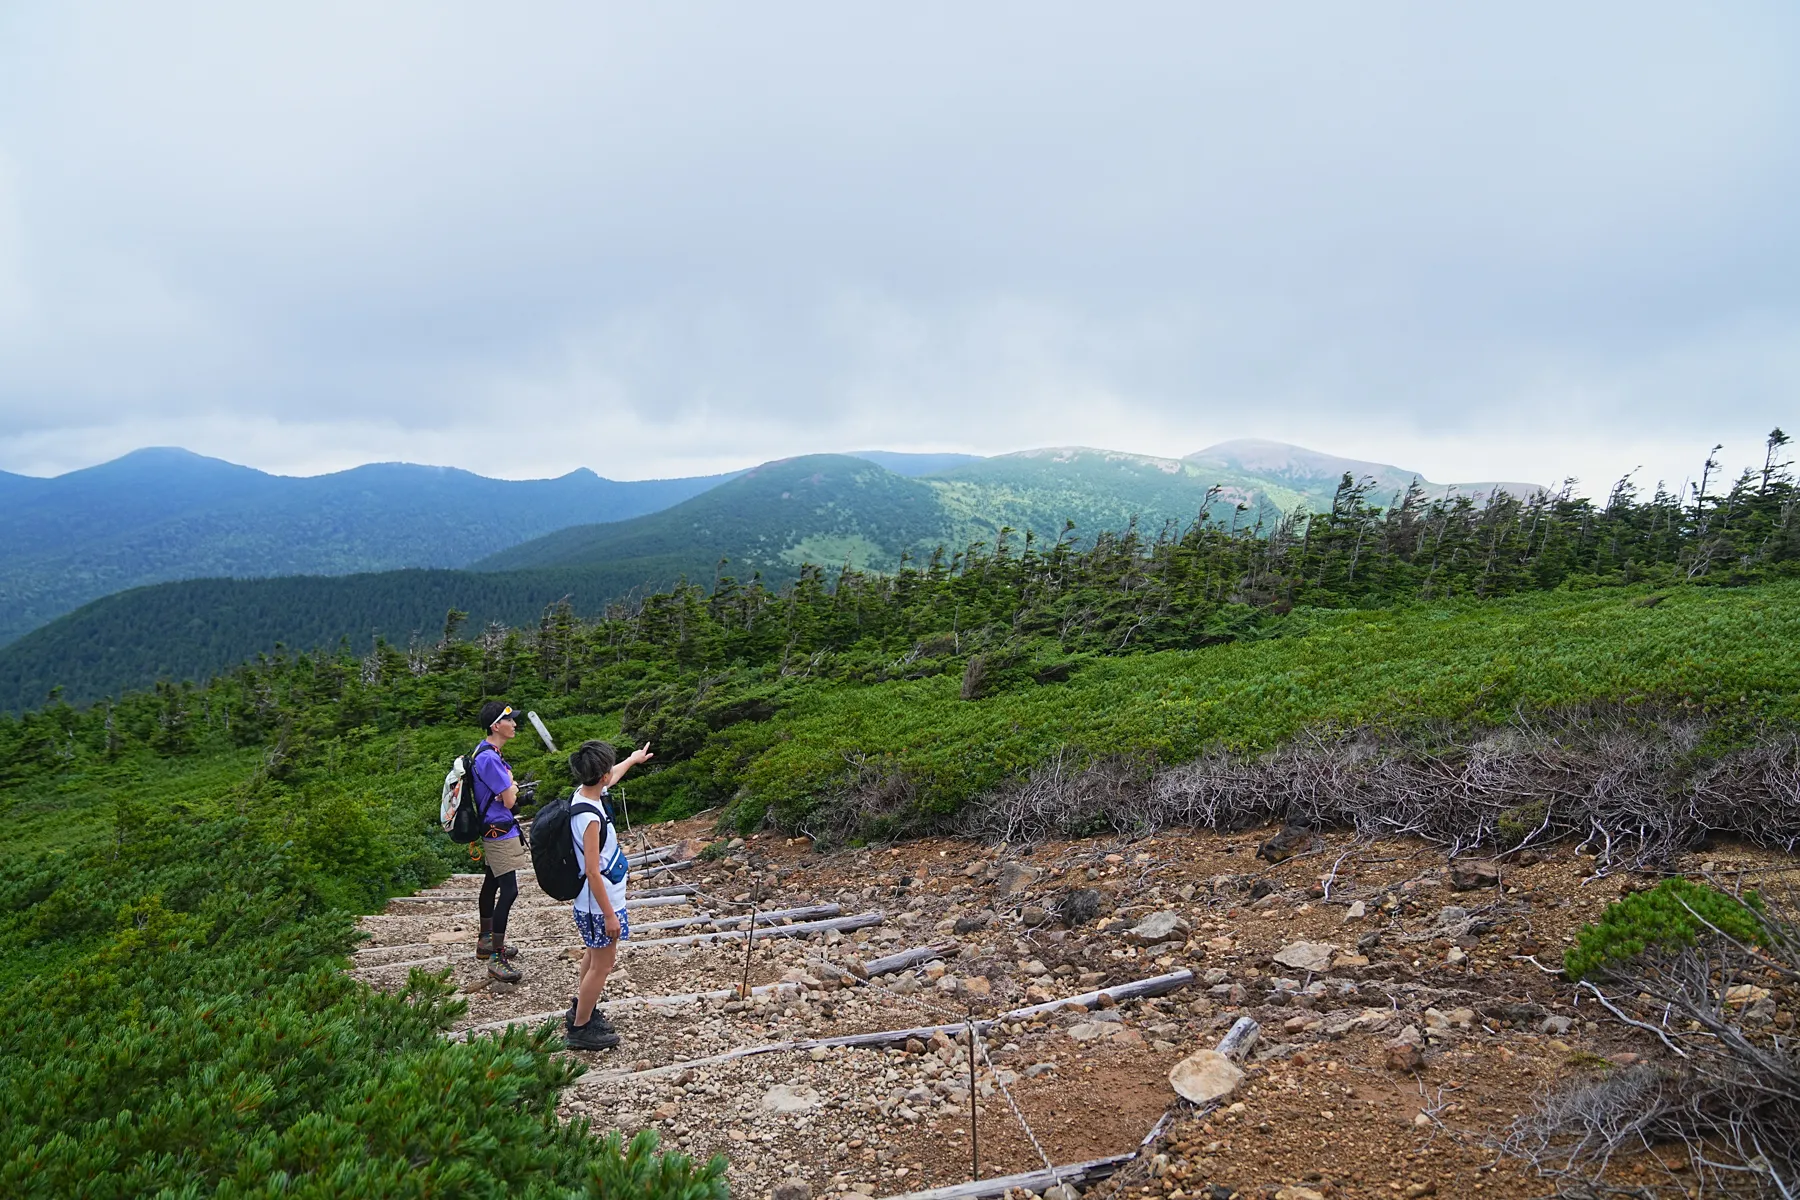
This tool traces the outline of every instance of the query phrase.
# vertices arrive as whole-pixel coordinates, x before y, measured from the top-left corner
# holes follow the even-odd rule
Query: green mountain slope
[[[713,490],[658,513],[614,523],[569,528],[488,556],[473,565],[475,570],[495,571],[574,566],[589,567],[653,561],[677,564],[691,576],[710,580],[721,556],[730,559],[730,574],[746,578],[754,571],[785,579],[806,562],[881,570],[896,568],[902,551],[936,544],[951,532],[935,490],[928,481],[907,478],[859,457],[840,455],[810,455],[764,464]]]
[[[139,588],[89,604],[0,650],[0,705],[14,709],[39,704],[54,685],[76,702],[169,678],[199,678],[282,643],[292,648],[331,646],[346,638],[360,652],[378,635],[403,645],[416,634],[434,641],[448,608],[468,610],[472,624],[534,625],[546,606],[567,598],[580,615],[598,614],[612,600],[665,587],[682,578],[708,585],[720,573],[778,584],[796,577],[803,564],[892,572],[906,555],[923,562],[941,545],[953,553],[977,541],[993,545],[1004,527],[1050,542],[1073,520],[1078,542],[1136,521],[1147,535],[1190,525],[1205,504],[1219,526],[1243,528],[1299,507],[1324,508],[1344,471],[1367,465],[1288,447],[1294,459],[1260,476],[1229,455],[1198,462],[1078,448],[1040,450],[963,463],[936,474],[908,478],[859,455],[814,455],[768,463],[665,509],[620,521],[572,526],[490,554],[466,570],[357,573],[334,579],[306,576],[254,580],[204,579]]]
[[[501,548],[568,525],[627,518],[666,507],[714,486],[729,476],[631,482],[607,480],[584,468],[555,479],[508,481],[448,468],[388,463],[303,479],[278,476],[175,449],[152,449],[51,479],[0,475],[0,644],[97,597],[144,584],[187,578],[356,573],[407,567],[457,567]]]
[[[1327,507],[1341,478],[1347,472],[1359,481],[1371,481],[1370,502],[1386,506],[1416,480],[1434,497],[1453,491],[1481,498],[1498,489],[1517,497],[1527,497],[1544,488],[1540,483],[1484,481],[1443,484],[1432,483],[1417,472],[1392,465],[1339,457],[1284,443],[1255,439],[1241,439],[1220,443],[1184,457],[1183,461],[1204,474],[1241,481],[1251,487],[1292,489],[1314,510]]]

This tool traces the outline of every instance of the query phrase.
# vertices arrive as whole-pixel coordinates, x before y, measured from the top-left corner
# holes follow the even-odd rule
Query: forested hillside
[[[585,468],[554,479],[515,481],[487,478],[462,470],[406,464],[374,464],[316,477],[281,477],[174,449],[152,449],[54,478],[0,477],[6,503],[0,510],[0,645],[97,597],[151,583],[192,578],[355,573],[411,567],[459,567],[496,550],[572,524],[620,520],[666,507],[718,485],[729,475],[625,483],[604,479]]]
[[[17,710],[41,702],[53,687],[82,702],[161,679],[194,679],[281,644],[292,650],[347,646],[360,654],[377,636],[400,646],[433,638],[450,607],[472,614],[476,626],[529,622],[550,600],[567,599],[572,617],[595,617],[617,599],[644,595],[682,579],[701,588],[729,578],[767,595],[811,569],[856,580],[873,570],[904,579],[989,557],[1026,563],[1091,548],[1206,562],[1209,602],[1281,607],[1334,595],[1338,576],[1363,602],[1415,595],[1491,595],[1583,577],[1729,579],[1779,560],[1793,534],[1781,504],[1786,475],[1769,464],[1690,502],[1663,492],[1642,500],[1623,483],[1602,503],[1565,492],[1477,497],[1460,491],[1432,499],[1418,482],[1394,498],[1379,495],[1372,480],[1342,476],[1323,511],[1248,509],[1169,460],[1073,451],[1009,456],[980,463],[987,502],[1024,520],[1073,507],[1099,521],[1120,514],[1118,535],[1053,521],[1047,537],[998,519],[966,522],[954,514],[963,467],[940,478],[905,478],[856,457],[815,456],[772,463],[662,513],[605,526],[572,528],[486,561],[487,566],[535,564],[535,569],[476,573],[381,574],[340,580],[207,581],[150,588],[98,602],[0,650],[0,703]],[[945,529],[974,533],[967,543],[941,541]],[[1133,522],[1130,504],[1160,505]],[[1172,510],[1192,504],[1197,517],[1179,521]]]
[[[118,575],[93,563],[159,561],[164,577],[261,575],[282,556],[327,575],[381,564],[377,550],[422,563],[460,566],[499,543],[523,542],[477,563],[484,580],[448,573],[352,574],[339,583],[282,577],[245,584],[217,577],[115,593],[0,650],[0,705],[36,704],[55,686],[79,701],[165,678],[194,680],[277,645],[310,649],[345,641],[362,650],[377,636],[402,644],[433,635],[450,606],[469,611],[477,623],[530,621],[548,601],[567,596],[579,615],[594,616],[611,600],[717,575],[722,559],[732,574],[778,586],[796,578],[803,564],[893,572],[904,560],[1027,534],[1088,544],[1103,531],[1179,529],[1203,511],[1223,528],[1270,529],[1286,514],[1326,507],[1346,471],[1364,482],[1372,504],[1391,502],[1415,477],[1392,468],[1269,443],[1230,444],[1193,456],[1206,464],[1083,449],[1032,451],[995,458],[879,452],[810,456],[771,463],[656,513],[598,524],[570,524],[587,488],[626,489],[649,506],[708,480],[677,480],[620,486],[587,474],[516,484],[430,468],[385,465],[311,480],[283,480],[178,452],[172,465],[147,452],[95,470],[108,482],[89,507],[119,528],[89,529],[68,512],[38,513],[44,527],[20,534],[20,571],[49,571],[57,588],[99,588]],[[9,479],[24,491],[77,478],[49,481]],[[524,542],[533,521],[558,531]],[[1461,493],[1486,497],[1491,485],[1463,485]],[[136,512],[131,498],[147,490],[155,493]],[[155,515],[173,509],[185,514],[173,524]],[[1420,483],[1424,495],[1440,497],[1446,489]]]

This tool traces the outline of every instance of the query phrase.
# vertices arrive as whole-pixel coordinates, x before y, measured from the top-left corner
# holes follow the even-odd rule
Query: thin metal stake
[[[754,886],[752,893],[753,897],[746,939],[746,954],[744,962],[742,979],[740,987],[740,999],[748,999],[750,995],[748,980],[751,962],[751,952],[753,944],[758,901],[754,899],[755,891]]]
[[[971,1167],[972,1181],[978,1182],[980,1178],[980,1161],[976,1098],[977,1078],[976,1074],[977,1034],[971,1009],[968,1020],[968,1053],[969,1057],[970,1101]]]

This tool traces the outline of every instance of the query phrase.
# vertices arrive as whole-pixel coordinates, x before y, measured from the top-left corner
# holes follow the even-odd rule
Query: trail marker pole
[[[748,980],[751,963],[751,954],[754,941],[755,925],[758,901],[754,898],[756,890],[753,886],[751,910],[746,935],[746,951],[739,993],[741,999],[750,999],[750,987]]]
[[[969,1012],[968,1027],[968,1036],[971,1156],[971,1180],[978,1182],[980,1178],[979,1140],[976,1102],[977,1090],[977,1071],[976,1064],[978,1035],[971,1010]]]

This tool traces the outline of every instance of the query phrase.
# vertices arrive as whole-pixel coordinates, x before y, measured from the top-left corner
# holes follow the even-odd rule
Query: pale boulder
[[[1179,1095],[1195,1104],[1205,1104],[1228,1096],[1237,1089],[1245,1077],[1243,1069],[1229,1058],[1213,1050],[1200,1050],[1180,1061],[1171,1069],[1169,1077],[1171,1085]]]

